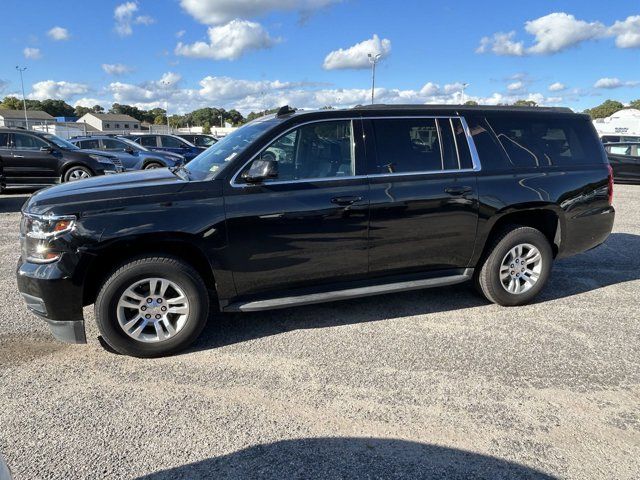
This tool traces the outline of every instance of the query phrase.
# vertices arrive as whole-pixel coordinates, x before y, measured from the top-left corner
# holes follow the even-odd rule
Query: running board
[[[226,312],[250,312],[277,309],[350,299],[375,295],[445,286],[462,283],[471,279],[474,269],[468,267],[462,274],[440,277],[385,284],[326,292],[253,301],[232,303],[222,309]]]

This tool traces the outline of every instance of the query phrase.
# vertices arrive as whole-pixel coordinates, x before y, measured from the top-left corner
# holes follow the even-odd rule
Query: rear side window
[[[182,141],[176,138],[167,136],[163,136],[162,138],[161,136],[161,143],[162,147],[171,148],[180,148],[187,145],[182,142]]]
[[[370,174],[434,172],[441,171],[450,171],[462,169],[473,169],[473,164],[465,132],[460,118],[438,118],[382,119],[372,121],[375,138],[376,152],[377,156],[375,165],[370,165],[368,170]]]
[[[7,133],[0,133],[0,148],[8,148],[9,144],[9,134]]]
[[[140,137],[139,142],[142,146],[149,147],[157,147],[157,143],[156,138],[155,136],[144,136]]]
[[[587,120],[582,118],[522,116],[503,116],[488,119],[508,156],[512,165],[518,167],[532,167],[563,166],[603,162],[602,147]]]
[[[95,139],[93,140],[84,140],[80,142],[79,143],[80,148],[85,149],[100,149],[99,140]]]
[[[48,147],[47,143],[39,138],[31,135],[16,133],[14,136],[14,146],[16,149],[29,150],[38,150],[44,147]]]

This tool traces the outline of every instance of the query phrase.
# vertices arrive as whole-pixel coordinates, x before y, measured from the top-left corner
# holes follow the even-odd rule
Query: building
[[[9,127],[18,127],[27,128],[27,125],[25,121],[25,114],[23,110],[12,110],[0,109],[0,126]],[[28,126],[29,128],[35,125],[43,125],[50,124],[55,122],[55,118],[43,111],[33,110],[27,110]]]
[[[108,132],[127,133],[140,131],[140,121],[128,115],[122,114],[98,113],[87,113],[77,120],[77,123],[84,123],[96,130],[102,132]]]
[[[628,108],[619,111],[606,118],[595,119],[593,123],[600,137],[608,136],[635,137],[640,136],[640,110]]]
[[[42,125],[33,125],[32,130],[48,133],[52,134],[65,139],[69,139],[77,136],[86,135],[87,131],[82,128],[83,126],[73,122],[74,123],[55,122],[57,123]]]

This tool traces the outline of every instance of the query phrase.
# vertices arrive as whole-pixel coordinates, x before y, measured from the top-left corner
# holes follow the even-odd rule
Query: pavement
[[[14,271],[19,253],[18,239],[19,209],[28,196],[22,192],[0,196],[0,450],[17,479],[135,478],[150,479],[251,478],[506,478],[638,479],[640,469],[640,187],[616,185],[614,202],[618,211],[614,231],[605,244],[592,251],[556,262],[550,283],[535,304],[509,309],[488,304],[466,285],[396,294],[272,312],[226,315],[211,322],[200,341],[185,354],[147,361],[106,352],[98,343],[92,308],[86,308],[89,345],[66,345],[53,340],[43,322],[27,312],[16,290]]]

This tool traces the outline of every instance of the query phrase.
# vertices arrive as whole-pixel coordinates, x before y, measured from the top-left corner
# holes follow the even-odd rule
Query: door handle
[[[362,197],[358,196],[344,196],[342,197],[335,197],[331,199],[331,202],[337,205],[342,206],[348,206],[353,204],[362,200]]]
[[[448,194],[452,196],[462,196],[471,192],[472,188],[468,186],[453,186],[451,187],[447,187],[444,191]]]

